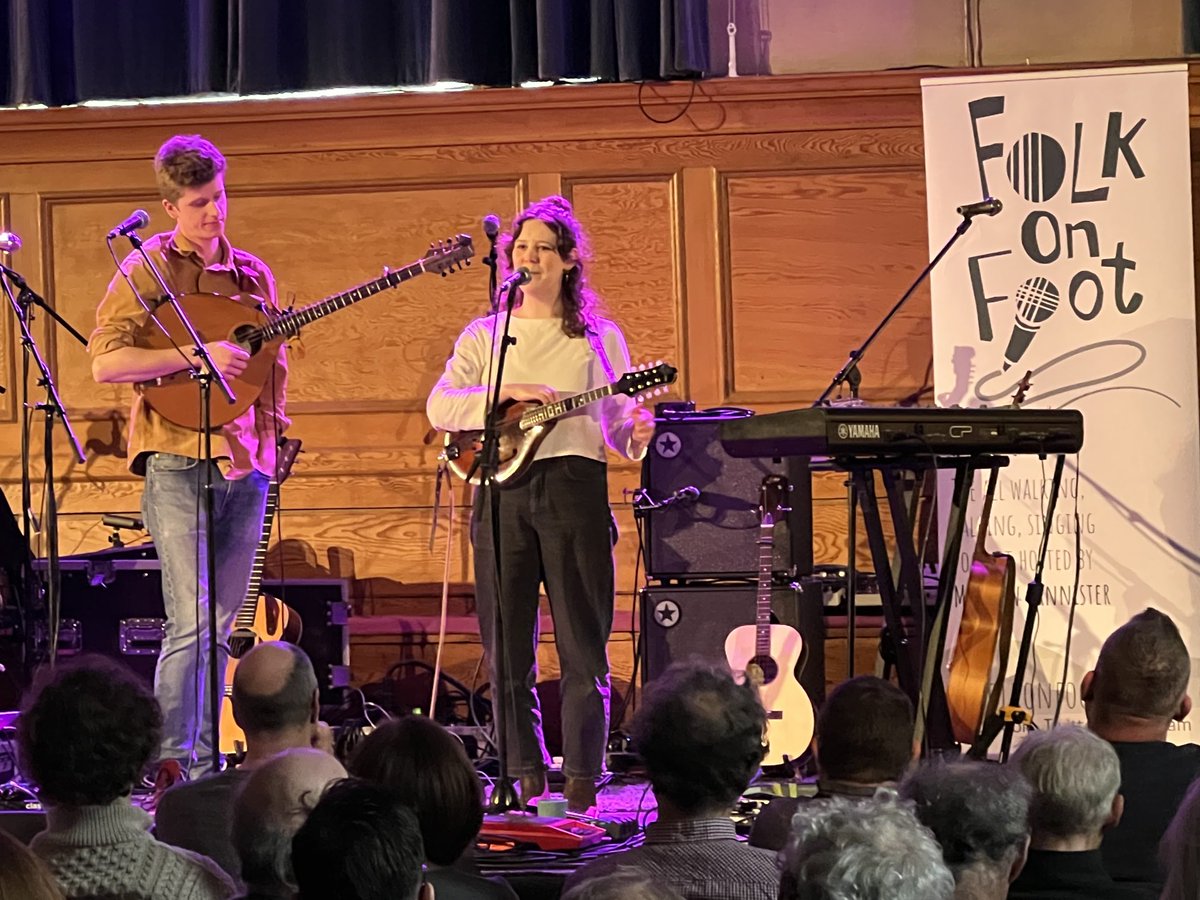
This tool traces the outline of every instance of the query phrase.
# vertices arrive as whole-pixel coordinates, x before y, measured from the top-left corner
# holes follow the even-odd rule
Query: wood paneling
[[[590,278],[627,337],[634,360],[672,360],[683,373],[675,394],[704,407],[733,402],[771,410],[808,403],[912,280],[927,258],[918,73],[739,79],[679,85],[625,85],[222,104],[0,112],[0,220],[25,237],[26,249],[12,261],[75,326],[86,333],[114,268],[102,236],[134,206],[151,210],[155,229],[169,225],[154,195],[149,159],[170,133],[198,131],[215,140],[227,155],[232,239],[273,265],[283,301],[300,305],[352,286],[420,256],[431,240],[466,231],[487,251],[479,220],[490,211],[508,217],[530,199],[561,191],[571,198],[594,246]],[[295,577],[348,576],[359,614],[433,616],[441,577],[446,517],[433,551],[428,548],[437,446],[427,444],[423,403],[464,323],[485,307],[486,270],[477,264],[444,280],[426,275],[307,328],[293,362],[290,410],[306,449],[283,493],[283,510],[268,567]],[[61,433],[55,439],[63,553],[106,548],[103,512],[137,512],[142,484],[126,471],[124,430],[129,388],[93,384],[87,354],[42,316],[36,328],[88,453],[87,465],[72,464]],[[930,354],[927,293],[922,292],[881,338],[864,365],[864,396],[886,403],[912,395],[925,383]],[[9,312],[0,310],[0,378],[10,392],[0,397],[0,483],[15,507],[19,497],[18,344]],[[610,494],[624,535],[616,550],[619,610],[627,616],[633,604],[636,539],[628,493],[639,481],[639,466],[612,460]],[[816,479],[816,556],[823,563],[845,559],[843,488],[837,475]],[[359,680],[380,677],[393,659],[431,652],[401,634],[356,637],[354,669]],[[469,615],[471,565],[465,532],[458,531],[450,568],[459,615]],[[479,654],[472,634],[457,634],[451,671],[468,680]],[[625,631],[613,641],[614,666],[628,678],[633,638]],[[34,507],[41,509],[40,423],[34,424]],[[465,521],[469,491],[456,485],[457,523]],[[554,672],[552,649],[545,645],[545,672]]]

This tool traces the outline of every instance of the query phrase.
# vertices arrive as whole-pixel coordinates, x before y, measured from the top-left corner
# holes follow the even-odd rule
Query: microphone
[[[1046,278],[1039,277],[1026,280],[1016,291],[1017,309],[1013,330],[1006,349],[1002,370],[1006,371],[1020,360],[1036,332],[1042,325],[1058,309],[1060,298],[1057,287]]]
[[[671,496],[667,502],[679,502],[694,503],[699,499],[701,492],[696,486],[691,485],[687,485],[672,492]]]
[[[524,267],[520,267],[502,281],[498,287],[498,292],[506,291],[518,286],[528,283],[532,277],[530,271]]]
[[[22,245],[21,239],[16,233],[10,232],[0,232],[0,252],[10,253],[14,253],[20,250]]]
[[[983,200],[973,203],[960,206],[956,208],[957,213],[967,218],[971,218],[978,215],[994,216],[1002,210],[1002,202],[998,199],[988,197]]]
[[[149,215],[145,210],[137,209],[132,214],[116,227],[109,232],[107,236],[109,240],[119,237],[127,236],[131,232],[146,227],[149,223]]]
[[[489,214],[483,218],[483,227],[485,235],[489,240],[494,242],[498,235],[501,223],[499,217],[493,214]]]

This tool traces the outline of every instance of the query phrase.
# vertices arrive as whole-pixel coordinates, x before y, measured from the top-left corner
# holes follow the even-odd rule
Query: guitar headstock
[[[1014,408],[1020,407],[1025,401],[1028,392],[1032,385],[1030,380],[1032,375],[1032,370],[1027,370],[1019,383],[1011,401],[1011,406]]]
[[[768,475],[763,480],[760,490],[760,514],[762,525],[772,525],[777,522],[790,510],[789,501],[790,484],[786,478],[780,475]]]
[[[455,237],[431,243],[428,251],[422,258],[423,267],[426,272],[437,273],[444,277],[470,263],[470,259],[475,255],[472,239],[469,235],[460,234]]]
[[[276,467],[276,483],[281,484],[289,477],[292,467],[301,448],[302,443],[301,439],[281,439],[277,452]]]
[[[621,376],[614,385],[614,392],[624,394],[641,400],[648,396],[654,396],[665,391],[658,388],[675,382],[677,375],[677,369],[659,360],[656,364],[637,367]]]

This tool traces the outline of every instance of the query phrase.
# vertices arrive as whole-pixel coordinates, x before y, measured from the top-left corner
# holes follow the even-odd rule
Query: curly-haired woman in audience
[[[18,721],[18,748],[23,770],[36,785],[47,814],[47,828],[32,839],[31,850],[46,863],[67,898],[115,896],[140,900],[223,900],[234,892],[234,884],[210,859],[157,842],[150,834],[151,817],[130,803],[131,788],[158,748],[163,720],[158,704],[147,688],[127,668],[100,656],[85,656],[40,674]]]
[[[418,816],[428,867],[426,881],[434,886],[437,900],[515,900],[516,895],[504,881],[483,878],[474,873],[464,855],[473,844],[482,824],[482,787],[459,738],[428,718],[414,716],[388,721],[367,736],[356,749],[347,768],[352,775],[384,785],[397,791]]]

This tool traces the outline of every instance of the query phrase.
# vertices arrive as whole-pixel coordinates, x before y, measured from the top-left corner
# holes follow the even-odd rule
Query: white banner
[[[930,254],[938,252],[961,220],[955,208],[991,195],[1004,204],[998,216],[980,215],[931,277],[935,387],[939,406],[1004,405],[1027,369],[1033,371],[1027,407],[1080,409],[1086,438],[1080,456],[1068,460],[1053,522],[1044,573],[1045,595],[1021,696],[1042,728],[1053,718],[1058,692],[1063,689],[1062,721],[1084,721],[1078,686],[1110,631],[1150,605],[1175,619],[1194,657],[1200,644],[1200,468],[1187,67],[1166,66],[936,79],[922,81]],[[1034,573],[1053,461],[1014,455],[1012,466],[1002,471],[989,524],[987,548],[1012,553],[1018,564],[1018,616],[1014,627],[1013,660],[1023,624],[1025,587]],[[978,479],[960,562],[961,579],[949,634],[955,635],[984,485]],[[1067,625],[1074,596],[1076,605],[1065,688],[1062,683]],[[1192,723],[1184,721],[1171,734],[1176,742],[1190,742]],[[1200,663],[1193,658],[1191,695],[1200,699]]]

